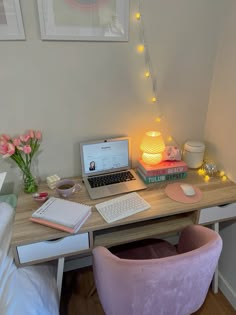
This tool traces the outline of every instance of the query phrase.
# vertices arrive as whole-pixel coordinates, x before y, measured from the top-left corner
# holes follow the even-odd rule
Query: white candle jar
[[[203,161],[205,150],[205,145],[203,142],[197,141],[187,141],[184,145],[183,156],[183,160],[185,161],[189,168],[193,168],[193,169],[201,167],[202,163],[203,165]]]

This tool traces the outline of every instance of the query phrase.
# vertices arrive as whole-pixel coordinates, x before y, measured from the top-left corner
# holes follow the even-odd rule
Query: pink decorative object
[[[180,149],[176,146],[166,146],[164,152],[162,154],[162,159],[168,161],[172,161],[176,160],[177,161],[181,160],[181,153]]]

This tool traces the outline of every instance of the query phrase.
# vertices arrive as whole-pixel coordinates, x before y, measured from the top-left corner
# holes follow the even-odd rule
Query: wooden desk
[[[106,223],[94,207],[93,207],[91,216],[82,227],[78,234],[73,235],[35,223],[29,221],[32,212],[40,206],[30,195],[20,194],[18,199],[11,243],[14,253],[16,264],[20,266],[29,265],[51,260],[58,259],[58,286],[60,291],[65,257],[76,255],[85,256],[90,254],[93,247],[99,245],[107,246],[107,247],[153,236],[167,235],[169,233],[181,231],[185,226],[195,223],[208,224],[231,219],[236,217],[236,185],[230,181],[222,182],[220,178],[213,178],[207,183],[194,171],[189,171],[186,179],[181,180],[181,182],[191,183],[199,187],[203,193],[203,197],[200,202],[191,204],[185,204],[176,202],[168,198],[164,193],[164,189],[169,182],[154,184],[149,185],[147,189],[138,193],[151,205],[150,209],[110,224]],[[75,201],[93,206],[98,203],[108,199],[91,200],[84,186],[78,178],[74,178],[81,184],[82,188],[79,192],[73,195],[70,200]],[[48,191],[51,196],[57,196],[54,190],[49,190],[45,184],[40,185],[40,191]],[[224,207],[219,207],[219,205],[231,204]]]

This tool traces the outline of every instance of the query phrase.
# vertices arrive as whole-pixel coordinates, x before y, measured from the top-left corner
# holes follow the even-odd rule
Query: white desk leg
[[[59,300],[60,299],[61,293],[62,283],[64,268],[64,262],[65,258],[63,257],[58,259],[57,274],[57,284],[59,296]]]
[[[214,294],[218,293],[218,263],[213,277],[212,286],[213,293],[216,293]],[[218,233],[219,233],[219,222],[217,222],[213,224],[213,230]]]

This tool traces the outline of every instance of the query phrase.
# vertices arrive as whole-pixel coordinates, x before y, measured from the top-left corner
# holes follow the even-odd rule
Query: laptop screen
[[[80,144],[81,161],[82,171],[82,176],[88,176],[106,173],[113,172],[130,168],[130,140],[127,136],[122,138],[108,139],[91,142],[83,143]]]

